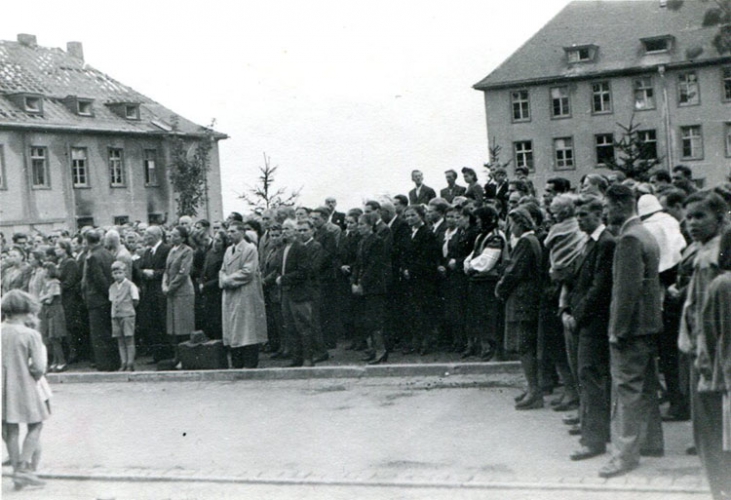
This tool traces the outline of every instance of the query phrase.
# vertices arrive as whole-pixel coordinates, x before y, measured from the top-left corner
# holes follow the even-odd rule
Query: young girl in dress
[[[33,471],[33,465],[37,465],[38,453],[40,449],[40,436],[44,420],[50,416],[49,406],[39,390],[38,383],[44,375],[47,363],[46,350],[40,333],[27,325],[36,325],[38,321],[37,315],[40,309],[38,301],[28,293],[13,289],[3,297],[1,305],[2,318],[2,435],[7,447],[10,460],[13,470],[13,479],[16,490],[28,486],[41,486],[46,483],[39,479]],[[19,424],[27,424],[27,431],[21,451],[19,443]]]
[[[39,299],[42,305],[40,314],[41,324],[41,333],[44,340],[52,349],[53,360],[49,372],[63,372],[67,367],[62,344],[67,335],[65,317],[61,296],[61,288],[58,269],[54,263],[48,261],[43,265],[46,271],[42,290]]]

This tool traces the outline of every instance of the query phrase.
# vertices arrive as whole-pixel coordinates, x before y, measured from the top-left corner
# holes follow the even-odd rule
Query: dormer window
[[[77,100],[77,114],[83,116],[93,116],[92,109],[92,101],[88,100]]]
[[[132,120],[137,120],[140,118],[139,113],[139,105],[135,104],[127,104],[124,106],[125,118]]]
[[[668,52],[672,50],[673,42],[673,37],[670,35],[665,35],[665,36],[646,38],[640,39],[643,44],[646,54],[653,54],[664,53]]]
[[[23,100],[25,111],[32,113],[42,113],[42,98],[35,96],[25,96]]]
[[[592,62],[595,60],[596,54],[598,47],[595,45],[576,45],[569,47],[563,47],[567,57],[567,62],[570,64]]]

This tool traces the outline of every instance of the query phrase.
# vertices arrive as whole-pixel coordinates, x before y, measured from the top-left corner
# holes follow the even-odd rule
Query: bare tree
[[[279,206],[291,206],[296,203],[301,193],[302,187],[289,192],[286,187],[274,188],[275,178],[274,176],[279,166],[272,166],[270,157],[263,153],[264,159],[264,165],[259,167],[259,175],[257,184],[253,186],[247,186],[247,191],[239,195],[239,198],[244,200],[252,207],[267,209],[275,208]]]

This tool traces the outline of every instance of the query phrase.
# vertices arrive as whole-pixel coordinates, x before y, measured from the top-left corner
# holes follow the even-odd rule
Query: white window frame
[[[5,169],[4,149],[4,145],[0,143],[0,190],[5,190],[7,189]]]
[[[144,149],[143,153],[144,157],[143,162],[143,173],[146,186],[159,186],[159,180],[157,164],[157,149],[148,148],[150,149]]]
[[[81,116],[93,116],[93,104],[91,100],[77,100],[77,114]]]
[[[725,66],[721,68],[721,75],[722,79],[721,86],[721,91],[722,101],[727,102],[731,102],[731,66]]]
[[[680,144],[681,148],[680,155],[683,160],[703,160],[703,141],[702,126],[698,125],[680,126],[681,139]],[[686,148],[689,147],[690,154],[686,156]]]
[[[555,119],[570,118],[571,116],[570,93],[568,85],[563,85],[561,86],[551,87],[549,91],[551,102],[551,117]],[[556,113],[557,104],[560,112]]]
[[[609,81],[591,82],[592,96],[592,100],[591,104],[592,114],[611,114],[613,106],[612,101],[611,86]],[[596,106],[598,101],[601,105],[599,110]],[[599,101],[596,100],[599,96]]]
[[[126,180],[124,158],[124,152],[122,148],[108,148],[108,161],[110,180],[110,187],[126,187]]]
[[[71,161],[72,183],[74,188],[84,188],[89,187],[89,173],[88,150],[84,147],[71,147]]]
[[[648,76],[646,77],[641,77],[637,78],[633,81],[634,93],[634,109],[637,111],[650,110],[656,108],[654,89],[652,77]]]
[[[33,189],[47,189],[51,187],[50,182],[50,172],[48,166],[48,148],[45,146],[31,146],[30,150],[31,172],[31,185]],[[36,181],[40,178],[35,174],[42,171],[41,175],[43,178],[41,183]]]
[[[615,159],[616,157],[616,153],[614,145],[614,138],[613,134],[609,133],[610,134],[595,134],[595,151],[597,163],[598,166],[606,166],[606,164],[601,158],[599,152],[601,148],[607,148],[611,147],[612,154],[612,158]],[[605,142],[608,138],[610,142]]]
[[[575,170],[576,166],[573,139],[572,137],[561,137],[553,139],[554,155],[554,170]]]
[[[700,105],[700,88],[698,78],[695,71],[687,71],[679,74],[677,87],[678,97],[678,106],[682,107]]]
[[[124,106],[125,118],[131,120],[140,120],[140,112],[138,104],[125,104]]]
[[[724,124],[725,129],[725,153],[726,157],[731,157],[731,122],[728,122]]]
[[[654,153],[654,157],[648,159],[658,159],[658,150],[657,133],[655,129],[647,129],[645,130],[639,130],[638,134],[640,141],[644,144],[653,144]],[[651,133],[654,137],[650,139],[649,136]]]
[[[511,94],[511,117],[513,122],[526,122],[531,120],[530,101],[530,94],[528,89],[518,89],[520,90],[511,91],[510,96]],[[519,117],[516,117],[516,110],[519,111]]]
[[[534,155],[532,141],[530,140],[526,140],[522,141],[518,141],[514,142],[514,155],[516,167],[526,167],[531,171],[535,171],[534,164]]]

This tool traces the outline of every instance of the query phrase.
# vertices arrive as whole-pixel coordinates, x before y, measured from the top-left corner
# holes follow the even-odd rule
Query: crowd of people
[[[717,498],[730,493],[731,447],[731,307],[729,281],[731,183],[698,191],[689,168],[679,165],[670,172],[658,169],[646,183],[624,178],[620,172],[586,175],[575,188],[565,177],[549,178],[539,199],[526,168],[516,168],[513,180],[504,168],[491,169],[484,187],[473,169],[466,167],[461,171],[466,186],[459,186],[457,171],[445,171],[447,186],[438,192],[425,185],[422,172],[412,171],[413,188],[405,195],[371,201],[342,213],[333,197],[317,208],[283,206],[244,216],[234,211],[224,222],[182,217],[171,227],[131,224],[110,228],[83,228],[79,233],[15,234],[3,246],[2,291],[25,290],[41,302],[40,331],[52,354],[50,370],[62,371],[77,359],[90,358],[99,370],[135,370],[135,348],[144,349],[163,370],[179,366],[175,346],[196,330],[224,342],[233,368],[256,368],[262,348],[274,359],[289,359],[289,367],[310,366],[327,359],[337,344],[362,352],[364,363],[387,363],[390,354],[423,355],[440,349],[485,361],[519,359],[527,389],[516,398],[516,410],[543,409],[546,396],[562,383],[562,396],[550,402],[557,411],[579,411],[564,419],[581,441],[571,460],[582,460],[603,454],[611,441],[613,457],[598,473],[609,478],[637,467],[640,455],[664,455],[661,420],[694,420],[696,444]],[[659,394],[670,402],[668,413],[661,416]]]

